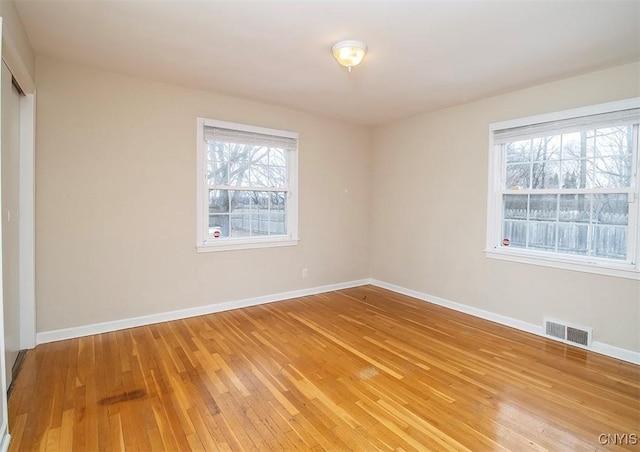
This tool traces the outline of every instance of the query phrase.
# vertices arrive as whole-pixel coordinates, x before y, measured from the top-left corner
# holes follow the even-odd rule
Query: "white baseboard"
[[[8,425],[6,421],[4,421],[2,427],[2,431],[0,434],[0,452],[7,452],[8,450],[11,438],[7,428]]]
[[[36,338],[37,344],[52,342],[125,329],[168,321],[176,320],[257,305],[354,287],[370,284],[421,300],[448,308],[549,339],[545,334],[541,325],[536,325],[516,319],[416,291],[375,279],[363,279],[347,282],[245,299],[138,317],[37,333]],[[593,340],[591,347],[584,349],[636,364],[640,365],[640,353]],[[566,345],[576,346],[570,343]]]
[[[36,343],[40,344],[115,331],[130,328],[203,315],[235,309],[317,294],[369,284],[369,278],[341,283],[310,288],[239,300],[190,308],[179,310],[125,319],[55,330],[40,332],[36,334]]]
[[[553,340],[545,335],[542,326],[536,325],[516,319],[455,302],[385,282],[374,279],[370,279],[370,284],[424,301],[448,308],[513,328],[540,336],[550,340]],[[593,341],[590,347],[578,347],[580,348],[632,363],[640,365],[640,353],[614,346],[604,343]],[[568,345],[575,346],[574,344],[563,342]]]
[[[612,357],[635,364],[640,365],[640,353],[618,347],[608,344],[596,341],[593,341],[590,348],[587,349],[597,353]]]

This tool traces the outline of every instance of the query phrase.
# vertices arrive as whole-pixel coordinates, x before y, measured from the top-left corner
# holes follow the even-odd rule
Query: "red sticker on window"
[[[506,238],[504,238],[502,242],[502,245],[505,246],[509,246],[510,244],[510,239]]]

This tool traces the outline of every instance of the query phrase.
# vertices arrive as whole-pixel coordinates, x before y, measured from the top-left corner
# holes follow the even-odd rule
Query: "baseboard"
[[[448,308],[503,325],[540,336],[552,340],[544,334],[543,327],[516,319],[491,312],[420,292],[375,279],[370,279],[370,284],[379,287],[398,293]],[[593,341],[590,348],[578,347],[586,350],[591,351],[628,362],[635,364],[640,365],[640,353],[614,346],[604,343]],[[573,344],[565,342],[567,345],[574,346]]]
[[[239,300],[132,318],[37,333],[36,338],[36,344],[52,342],[114,331],[168,321],[176,320],[257,305],[333,291],[370,284],[424,301],[448,308],[549,339],[544,333],[542,326],[536,325],[516,319],[420,292],[375,279],[363,279],[346,282]],[[640,365],[640,353],[603,343],[594,341],[588,350],[628,362]],[[567,345],[575,346],[569,343]]]
[[[2,424],[0,436],[0,452],[7,452],[8,450],[11,438],[7,428],[8,426],[6,419]]]
[[[317,294],[369,284],[370,279],[361,279],[352,281],[304,289],[233,301],[196,307],[173,311],[137,317],[49,331],[40,332],[36,334],[36,343],[40,344],[115,331],[130,328],[203,315],[235,309]]]
[[[593,341],[591,347],[587,350],[590,350],[600,354],[612,357],[635,364],[640,365],[640,353],[601,342]]]

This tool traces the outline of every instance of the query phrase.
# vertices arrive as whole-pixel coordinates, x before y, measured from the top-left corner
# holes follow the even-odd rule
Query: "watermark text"
[[[602,445],[631,446],[634,446],[640,444],[638,434],[634,433],[603,433],[598,436],[598,442]]]

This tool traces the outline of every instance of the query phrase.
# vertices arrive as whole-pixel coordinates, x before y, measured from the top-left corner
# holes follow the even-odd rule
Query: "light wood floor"
[[[640,367],[540,338],[370,286],[368,286],[194,318],[38,346],[27,355],[10,400],[11,451],[49,450],[74,451],[141,450],[390,450],[592,450],[622,448],[600,444],[600,434],[640,434]],[[640,451],[640,445],[626,444],[627,449]]]

